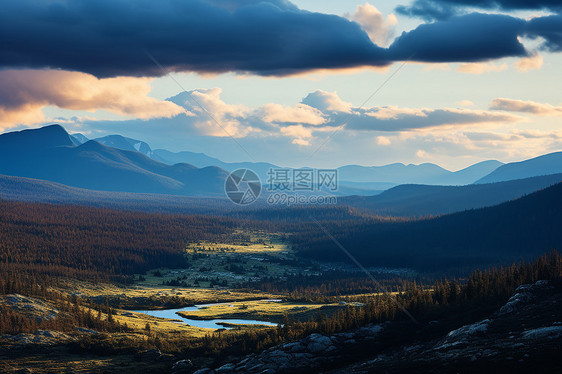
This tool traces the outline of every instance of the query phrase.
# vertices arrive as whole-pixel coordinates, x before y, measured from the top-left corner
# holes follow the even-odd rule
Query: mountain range
[[[353,165],[346,166],[338,168],[340,180],[344,181],[365,182],[382,182],[398,184],[413,183],[439,185],[463,185],[472,183],[493,171],[503,164],[495,160],[490,160],[475,164],[459,171],[452,172],[432,163],[424,163],[419,165],[396,163],[388,165],[367,167],[363,166]]]
[[[470,166],[461,170],[453,172],[431,163],[425,163],[418,165],[397,163],[380,166],[371,166],[349,165],[337,168],[340,185],[343,189],[341,195],[359,194],[363,195],[374,194],[400,184],[463,185],[470,184],[482,178],[504,164],[495,160],[488,160]],[[163,149],[152,149],[146,142],[117,135],[108,136],[92,139],[107,146],[130,151],[137,151],[155,160],[172,165],[179,163],[186,163],[201,168],[212,166],[219,167],[229,172],[244,168],[252,170],[258,174],[263,182],[267,181],[269,169],[278,169],[282,166],[264,162],[225,162],[202,153],[197,153],[188,151],[174,152]],[[81,134],[73,134],[74,139],[83,144],[86,138]]]
[[[70,186],[96,190],[152,193],[177,195],[206,196],[222,195],[226,171],[217,167],[197,168],[186,163],[170,165],[154,160],[138,152],[109,147],[95,141],[90,141],[77,145],[76,138],[72,137],[59,125],[51,125],[40,129],[15,132],[0,135],[0,174],[40,179],[57,182]]]
[[[147,142],[112,134],[91,140],[81,134],[69,135],[64,128],[57,124],[38,129],[0,134],[0,174],[57,182],[69,186],[92,190],[195,196],[224,197],[224,180],[229,172],[241,168],[253,169],[266,183],[268,170],[280,167],[274,164],[246,162],[227,163],[204,154],[186,151],[174,152],[162,149],[153,150]],[[470,209],[502,202],[547,186],[558,178],[552,177],[503,185],[491,186],[487,184],[562,173],[562,151],[519,162],[506,164],[493,160],[481,162],[455,172],[450,171],[434,164],[406,165],[399,163],[372,167],[349,165],[338,168],[339,196],[359,195],[361,197],[342,200],[351,205],[369,209],[378,213],[391,211],[395,214],[419,215],[447,213],[459,209]],[[390,189],[379,197],[365,197],[375,195]],[[461,189],[453,186],[467,186]]]

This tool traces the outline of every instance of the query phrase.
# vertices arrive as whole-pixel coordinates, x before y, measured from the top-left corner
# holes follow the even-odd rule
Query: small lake
[[[220,324],[223,323],[253,325],[278,326],[276,323],[247,319],[222,319],[200,320],[185,318],[177,314],[178,312],[187,311],[191,312],[204,308],[216,305],[229,305],[232,303],[214,303],[212,304],[204,304],[176,309],[148,310],[132,310],[131,312],[141,313],[160,318],[164,318],[174,320],[181,320],[175,323],[184,323],[194,327],[214,329],[230,329],[230,327],[225,327]],[[262,300],[260,301],[279,302],[282,300],[272,299],[270,300]]]

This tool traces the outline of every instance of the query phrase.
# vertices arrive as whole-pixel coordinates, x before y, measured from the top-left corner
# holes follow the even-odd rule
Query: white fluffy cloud
[[[348,18],[358,23],[368,34],[372,42],[380,46],[387,46],[394,36],[394,29],[398,22],[397,18],[394,14],[390,14],[385,18],[383,14],[374,6],[366,2],[364,5],[358,5],[355,12],[351,15],[347,15]]]
[[[305,97],[302,101],[302,103],[306,104],[323,112],[342,112],[349,113],[352,108],[352,104],[344,101],[338,96],[336,92],[328,92],[321,90],[316,90]]]
[[[469,126],[479,127],[497,124],[509,124],[519,121],[522,117],[504,112],[450,108],[408,108],[393,106],[358,108],[340,98],[335,92],[315,91],[306,96],[301,102],[291,106],[269,103],[256,108],[249,108],[243,105],[226,103],[221,96],[222,92],[220,88],[196,90],[180,94],[168,100],[183,108],[184,113],[170,118],[161,118],[147,121],[137,120],[125,123],[121,121],[121,126],[153,127],[159,131],[174,134],[193,135],[223,138],[227,137],[260,139],[285,138],[291,143],[306,146],[321,143],[328,133],[336,131],[348,134],[367,132],[377,132],[405,134],[414,131],[435,131],[440,128],[452,129]],[[377,134],[376,144],[386,146],[394,143],[391,136]],[[113,121],[112,126],[120,126],[120,121]]]
[[[439,155],[467,153],[481,150],[487,144],[508,144],[504,136],[494,139],[483,134],[499,126],[508,127],[523,118],[505,111],[493,111],[451,108],[412,108],[393,106],[378,106],[367,108],[358,108],[340,98],[336,92],[314,91],[292,106],[270,103],[254,108],[223,101],[221,88],[195,90],[182,93],[164,102],[163,109],[173,108],[176,115],[171,115],[164,109],[159,118],[143,119],[143,114],[149,109],[121,104],[119,112],[135,113],[138,109],[142,115],[134,120],[112,121],[76,120],[83,128],[74,127],[75,131],[93,131],[96,136],[110,133],[121,133],[151,142],[154,136],[160,137],[161,146],[184,139],[185,144],[196,136],[205,137],[205,144],[228,142],[228,137],[238,138],[250,147],[262,147],[270,143],[282,148],[288,144],[299,145],[298,149],[309,146],[316,147],[325,142],[327,135],[338,131],[334,142],[330,142],[330,146],[345,148],[357,144],[367,144],[380,150],[384,149],[390,154],[410,154],[416,158],[415,150],[423,150],[425,155]],[[530,132],[526,137],[521,134],[512,135],[514,141],[535,141]],[[94,103],[94,99],[78,98],[79,108],[86,108]],[[159,100],[148,98],[148,105],[157,102],[156,108],[161,108]],[[553,139],[540,136],[540,142],[549,141]],[[111,104],[99,99],[102,104],[111,109]],[[553,107],[542,107],[543,110],[558,110]],[[160,113],[152,108],[150,116]],[[148,94],[145,87],[144,97]]]
[[[543,58],[540,54],[536,53],[531,56],[523,58],[517,61],[514,65],[516,69],[520,72],[527,72],[531,70],[537,70],[541,68],[543,64]]]
[[[326,120],[323,113],[319,110],[308,105],[300,103],[292,107],[273,103],[269,103],[260,108],[260,118],[266,122],[283,123],[297,123],[315,125],[322,125]]]
[[[281,128],[280,130],[283,135],[293,138],[292,143],[295,144],[306,146],[310,145],[310,140],[312,137],[312,133],[311,129],[303,127],[302,125],[292,125],[290,126]]]

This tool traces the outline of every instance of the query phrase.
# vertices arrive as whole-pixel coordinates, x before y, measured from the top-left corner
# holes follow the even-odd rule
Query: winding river
[[[176,309],[148,310],[133,310],[130,312],[141,313],[160,318],[166,318],[178,323],[184,323],[194,327],[214,329],[229,329],[232,327],[223,326],[222,323],[231,324],[257,325],[274,326],[278,324],[269,322],[249,319],[219,319],[203,320],[186,318],[176,313],[184,311],[189,312],[196,311],[200,309],[217,305],[227,305],[232,303],[214,303],[212,304],[204,304]],[[281,300],[275,300],[263,300],[266,301],[277,302]]]

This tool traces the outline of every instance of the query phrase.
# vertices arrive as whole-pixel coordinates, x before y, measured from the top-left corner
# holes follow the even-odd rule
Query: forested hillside
[[[106,209],[72,206],[65,206],[0,201],[0,273],[3,278],[11,279],[15,276],[66,276],[91,279],[117,277],[121,279],[128,275],[145,271],[151,268],[162,267],[176,267],[185,265],[185,259],[182,253],[187,241],[208,240],[217,239],[230,231],[236,224],[233,220],[198,216],[163,215],[117,211]]]
[[[493,264],[508,263],[522,259],[529,259],[551,249],[562,248],[562,184],[558,184],[522,198],[493,207],[457,213],[432,219],[402,222],[331,223],[326,221],[322,223],[333,236],[365,266],[389,266],[412,267],[420,269],[431,269],[449,267],[474,267],[478,265],[489,266]],[[350,260],[324,232],[313,224],[303,229],[292,238],[301,255],[319,259]]]
[[[486,207],[496,205],[525,195],[553,185],[562,181],[562,173],[495,183],[475,184],[460,186],[405,185],[396,186],[375,196],[356,196],[342,197],[338,199],[338,204],[353,206],[367,213],[389,216],[421,216],[447,214],[466,210]]]

